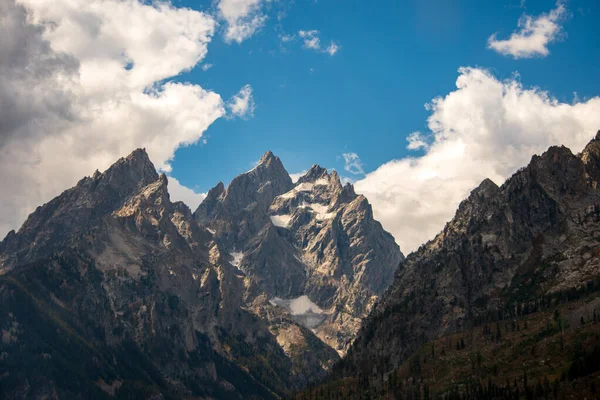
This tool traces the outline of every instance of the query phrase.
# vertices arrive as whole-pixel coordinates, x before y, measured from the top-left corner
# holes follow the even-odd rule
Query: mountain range
[[[6,398],[281,398],[321,378],[345,352],[376,300],[390,284],[403,256],[394,240],[374,219],[370,204],[348,184],[342,187],[338,175],[315,165],[294,184],[278,158],[268,151],[254,169],[235,178],[226,188],[219,182],[194,213],[185,204],[170,201],[167,176],[158,174],[144,150],[138,149],[102,173],[97,171],[51,201],[37,208],[17,232],[11,231],[0,244],[0,311],[2,326],[0,389]]]
[[[10,232],[0,244],[0,391],[5,398],[270,399],[293,397],[300,399],[489,399],[598,398],[600,374],[600,132],[578,155],[559,145],[537,156],[500,186],[486,178],[459,206],[454,217],[437,236],[405,258],[393,238],[374,218],[370,203],[349,184],[342,185],[338,174],[315,165],[294,183],[278,157],[267,151],[253,169],[234,178],[228,186],[218,182],[195,211],[169,197],[167,176],[158,174],[144,150],[138,149],[103,172],[97,172],[34,211],[18,232]]]

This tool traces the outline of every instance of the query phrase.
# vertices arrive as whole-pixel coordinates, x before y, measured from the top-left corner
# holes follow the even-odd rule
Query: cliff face
[[[290,311],[296,320],[314,331],[319,338],[343,355],[359,328],[361,319],[367,315],[377,297],[388,287],[403,256],[393,239],[373,217],[371,207],[365,198],[356,194],[351,184],[342,186],[338,175],[315,165],[293,185],[279,160],[268,151],[263,157],[255,169],[234,179],[225,191],[221,183],[209,192],[208,196],[195,213],[196,219],[214,232],[215,239],[231,254],[231,261],[245,273],[249,282],[248,299],[264,292],[272,303]]]
[[[552,147],[541,156],[534,156],[528,166],[518,171],[499,188],[489,180],[483,181],[459,207],[455,216],[435,238],[408,256],[399,269],[393,283],[366,320],[339,371],[342,376],[362,374],[385,374],[399,367],[427,343],[462,332],[470,332],[476,327],[491,321],[517,319],[531,310],[540,310],[559,300],[564,293],[585,289],[600,278],[600,192],[597,187],[600,176],[600,134],[590,142],[581,154],[575,155],[566,147]]]

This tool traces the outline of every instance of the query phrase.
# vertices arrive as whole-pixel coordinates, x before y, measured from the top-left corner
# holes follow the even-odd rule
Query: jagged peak
[[[163,185],[167,186],[168,184],[168,179],[166,175],[167,174],[161,173],[159,176],[159,180]]]
[[[499,193],[500,189],[491,179],[485,178],[477,187],[473,189],[468,197],[460,202],[456,213],[452,221],[463,219],[464,215],[470,213],[474,207],[478,207],[479,204],[484,204],[486,200],[495,196]]]
[[[225,189],[224,185],[222,181],[219,181],[216,186],[215,186],[208,191],[206,198],[216,198],[220,196],[224,193]]]
[[[345,184],[342,189],[342,193],[347,196],[350,197],[356,196],[356,193],[353,184],[352,184],[348,182],[348,183]]]
[[[498,185],[489,178],[485,178],[476,188],[471,191],[471,195],[475,194],[479,196],[483,196],[487,198],[494,195],[499,189]]]
[[[533,155],[531,160],[530,165],[535,165],[540,162],[545,162],[546,160],[550,160],[550,162],[554,163],[559,160],[560,157],[565,156],[574,156],[570,149],[563,145],[559,146],[555,145],[549,147],[545,152],[540,155]],[[526,168],[530,166],[528,165]]]
[[[245,176],[253,176],[258,175],[264,177],[265,171],[267,175],[276,174],[284,174],[289,177],[280,159],[276,156],[269,150],[265,153],[263,155],[255,166],[249,171],[238,176],[233,179],[228,188],[235,182]]]
[[[273,159],[277,159],[277,157],[273,154],[271,150],[267,150],[260,159],[258,163],[258,165],[267,163],[271,161]]]
[[[143,162],[150,161],[150,160],[145,148],[138,148],[133,151],[127,156],[126,155],[125,159],[133,161],[138,161]]]
[[[145,149],[138,148],[127,156],[119,159],[103,173],[94,173],[92,178],[94,181],[101,180],[111,181],[116,180],[122,183],[126,180],[139,187],[145,186],[159,179],[159,176]]]
[[[286,181],[291,185],[291,180],[280,159],[269,150],[261,158],[255,167],[251,170],[235,177],[226,189],[227,194],[231,190],[232,186],[236,186],[240,182],[246,181],[249,178],[256,181],[260,185],[268,182],[274,179],[277,180],[282,179]]]
[[[125,157],[120,158],[119,160],[112,165],[109,169],[114,167],[119,166],[125,165],[129,167],[135,167],[140,168],[151,167],[155,170],[154,166],[151,161],[145,149],[146,148],[138,148]]]
[[[340,189],[342,188],[341,180],[337,172],[334,169],[330,175],[330,180],[333,184],[336,187]]]
[[[303,176],[299,178],[296,184],[307,182],[313,182],[321,178],[325,178],[325,179],[329,180],[330,176],[326,169],[322,167],[315,163]]]
[[[586,170],[586,174],[588,181],[592,187],[597,188],[600,180],[600,129],[594,138],[587,144],[582,152],[578,155],[584,164]]]
[[[600,129],[596,134],[594,138],[591,139],[591,140],[585,147],[581,154],[581,156],[585,155],[585,154],[598,149],[600,142]]]

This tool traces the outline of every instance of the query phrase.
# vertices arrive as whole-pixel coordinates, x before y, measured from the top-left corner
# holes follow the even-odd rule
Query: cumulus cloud
[[[0,3],[0,36],[2,40],[0,44],[0,148],[14,137],[24,138],[39,134],[39,130],[43,130],[46,125],[65,125],[76,117],[72,104],[75,98],[72,88],[77,77],[79,66],[78,60],[68,54],[54,51],[47,42],[41,38],[42,28],[38,26],[27,24],[27,14],[24,8],[9,1]]]
[[[304,48],[312,50],[323,53],[327,53],[331,56],[335,55],[340,49],[340,45],[333,41],[329,41],[331,42],[326,47],[322,47],[320,36],[320,32],[317,30],[299,30],[298,35],[302,40]],[[282,36],[281,39],[284,43],[292,40],[295,38],[292,36]]]
[[[212,68],[214,64],[206,63],[202,65],[201,69],[205,72]]]
[[[295,40],[296,36],[294,35],[283,34],[279,35],[280,40],[284,43],[287,43]]]
[[[168,190],[170,197],[171,201],[181,201],[187,205],[192,211],[192,212],[196,210],[199,205],[204,199],[206,197],[206,193],[197,193],[191,189],[182,185],[175,177],[169,176],[168,179]]]
[[[431,112],[427,124],[433,138],[422,157],[409,157],[387,162],[355,184],[358,192],[365,194],[373,205],[375,215],[392,234],[405,252],[413,251],[421,244],[434,237],[453,216],[459,203],[485,178],[490,178],[499,185],[519,168],[526,165],[533,154],[540,154],[552,145],[563,144],[578,153],[600,128],[600,96],[574,104],[562,103],[548,93],[537,88],[526,88],[516,79],[499,80],[486,70],[477,68],[461,68],[456,83],[457,89],[443,97],[435,98],[427,107]]]
[[[237,94],[233,96],[227,104],[227,108],[229,109],[231,115],[235,117],[246,118],[252,116],[255,110],[255,106],[252,89],[250,85],[245,85]]]
[[[407,148],[410,150],[426,149],[428,146],[428,144],[423,136],[420,132],[412,132],[407,138],[408,143]]]
[[[315,30],[303,31],[305,30],[299,30],[299,36],[303,39],[304,47],[308,49],[320,50],[321,46],[320,44],[319,31]]]
[[[340,46],[336,43],[332,41],[331,41],[329,45],[325,50],[330,56],[332,56],[336,54],[340,49]]]
[[[566,15],[566,8],[562,1],[558,1],[554,9],[548,13],[544,13],[538,16],[531,16],[524,14],[520,19],[518,23],[519,30],[513,32],[508,39],[496,39],[497,34],[491,35],[488,40],[488,47],[493,50],[501,54],[511,56],[516,59],[523,58],[530,58],[536,56],[546,57],[549,53],[547,45],[561,38],[562,28],[560,24]]]
[[[220,0],[218,3],[219,16],[226,22],[225,39],[226,42],[234,42],[241,43],[256,33],[264,24],[268,17],[262,11],[264,0]]]
[[[47,201],[98,168],[102,170],[137,147],[145,147],[156,166],[164,171],[170,171],[169,162],[178,148],[198,141],[209,126],[227,110],[219,94],[204,89],[198,85],[170,82],[170,78],[194,67],[204,58],[216,25],[213,17],[191,9],[179,8],[165,2],[151,3],[140,0],[58,0],[51,2],[32,0],[7,0],[0,3],[0,151],[0,180],[3,185],[3,193],[0,197],[0,236],[17,227],[35,207]]]
[[[345,164],[344,169],[349,172],[353,174],[364,174],[364,170],[362,161],[356,153],[343,153],[342,156],[344,160]]]

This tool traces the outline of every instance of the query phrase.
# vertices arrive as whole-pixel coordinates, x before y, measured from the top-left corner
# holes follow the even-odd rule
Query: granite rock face
[[[166,176],[157,174],[143,149],[137,150],[105,171],[82,181],[33,213],[18,232],[9,234],[0,244],[0,315],[2,335],[0,346],[2,392],[10,398],[48,397],[57,398],[177,398],[194,396],[202,398],[276,398],[284,396],[322,376],[338,358],[337,353],[294,319],[289,312],[271,303],[250,278],[229,262],[230,256],[211,232],[198,223],[186,205],[169,201]],[[256,220],[271,221],[265,213],[275,195],[292,187],[290,176],[270,173],[283,168],[275,157],[266,155],[261,165],[255,169],[256,180],[241,177],[239,188],[228,192],[231,198],[242,199],[245,208],[252,203],[265,214],[256,213]],[[243,242],[246,234],[238,230],[232,243]],[[218,207],[207,207],[207,215],[221,215]],[[243,213],[229,217],[229,225],[242,220]],[[225,192],[222,211],[229,209],[231,201]],[[263,178],[271,178],[271,184],[261,183]]]
[[[552,147],[540,156],[534,156],[528,166],[518,171],[500,187],[486,179],[460,205],[455,216],[436,237],[408,256],[397,272],[394,282],[365,321],[341,368],[344,374],[385,373],[398,366],[423,344],[449,334],[466,330],[487,315],[522,308],[551,294],[585,287],[589,282],[600,278],[600,192],[597,187],[600,176],[600,133],[577,156],[565,147]],[[369,360],[378,360],[377,366]]]
[[[338,175],[315,165],[293,185],[279,159],[267,151],[255,169],[234,179],[225,191],[221,183],[213,188],[194,214],[199,223],[214,232],[215,239],[230,253],[232,262],[244,272],[249,282],[248,298],[264,293],[276,304],[289,304],[308,309],[314,316],[295,310],[290,310],[296,319],[312,329],[319,338],[342,354],[346,351],[359,327],[362,318],[366,316],[377,298],[392,282],[396,268],[404,257],[393,239],[373,217],[372,209],[365,197],[355,193],[351,184],[342,186]],[[300,303],[292,301],[304,296]],[[297,306],[303,301],[310,305]]]

